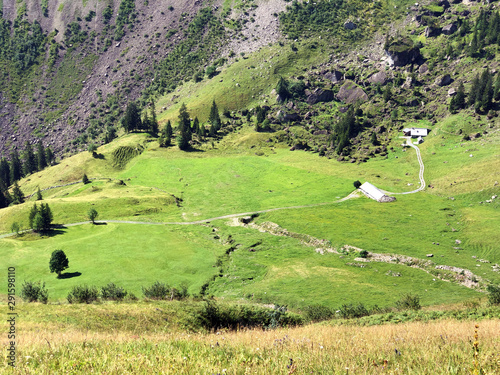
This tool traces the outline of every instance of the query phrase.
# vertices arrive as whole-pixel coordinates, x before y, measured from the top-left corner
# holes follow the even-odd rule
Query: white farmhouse
[[[405,136],[410,136],[413,138],[424,137],[428,135],[429,129],[423,128],[415,128],[411,127],[413,128],[407,128],[403,129],[403,132]]]

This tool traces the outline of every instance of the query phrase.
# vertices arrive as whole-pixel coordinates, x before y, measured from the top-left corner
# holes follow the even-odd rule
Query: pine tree
[[[10,167],[8,161],[4,158],[3,157],[0,161],[0,181],[6,186],[4,187],[9,187],[11,183],[10,180]]]
[[[20,159],[18,154],[15,150],[10,156],[10,182],[12,183],[16,181],[18,181],[24,176],[23,171],[23,166]]]
[[[387,84],[383,93],[383,99],[386,104],[392,98],[392,94],[391,85],[389,84]]]
[[[38,170],[42,170],[47,167],[46,152],[41,141],[39,141],[37,145],[37,164]]]
[[[24,194],[21,190],[17,182],[17,180],[14,184],[13,190],[12,193],[13,203],[15,204],[19,204],[24,203]]]
[[[198,117],[195,117],[194,121],[193,122],[192,129],[192,133],[194,134],[198,134],[199,130],[199,122]]]
[[[51,224],[53,219],[53,215],[50,208],[48,204],[41,203],[40,212],[42,219],[42,228],[45,232],[51,229]]]
[[[0,209],[8,206],[10,202],[9,201],[6,196],[2,190],[1,188],[0,190]]]
[[[150,121],[149,128],[150,135],[157,136],[159,129],[159,127],[156,114],[155,103],[152,99],[150,105],[150,114],[149,121]]]
[[[494,90],[494,98],[496,101],[500,101],[500,73],[497,73],[496,76]]]
[[[43,199],[41,192],[39,187],[38,187],[36,195],[36,200],[38,201]]]
[[[54,155],[49,145],[45,150],[46,155],[46,159],[47,165],[52,165],[54,161]]]
[[[34,153],[29,142],[25,142],[24,163],[24,171],[25,175],[28,175],[37,171],[37,165]]]
[[[178,128],[180,133],[177,140],[178,147],[182,150],[187,150],[190,146],[189,142],[191,141],[191,123],[189,115],[186,105],[183,103],[179,111],[179,117],[178,115],[179,121]]]
[[[481,110],[485,112],[489,110],[492,105],[492,101],[494,93],[492,79],[489,69],[486,69],[483,73],[481,79],[481,89],[480,104],[479,106]]]
[[[282,77],[281,76],[276,87],[276,92],[282,100],[286,100],[287,99],[291,96],[289,90],[288,86],[288,82]]]
[[[29,228],[33,229],[34,227],[34,221],[35,217],[39,211],[37,206],[36,203],[31,207],[28,218],[29,224]]]
[[[480,83],[479,74],[477,74],[474,78],[471,85],[471,89],[469,93],[468,100],[468,106],[473,105],[475,104],[477,99],[480,94]]]
[[[125,114],[121,121],[122,126],[126,132],[130,132],[135,131],[142,128],[142,123],[139,110],[135,102],[130,102],[127,106]]]
[[[213,127],[216,133],[220,128],[221,126],[221,121],[218,109],[215,100],[213,100],[213,103],[210,111],[209,120],[211,127]]]

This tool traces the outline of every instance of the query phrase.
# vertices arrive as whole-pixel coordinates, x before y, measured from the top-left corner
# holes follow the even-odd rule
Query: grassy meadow
[[[360,321],[336,321],[294,328],[288,327],[271,330],[254,329],[235,332],[224,331],[197,333],[178,328],[187,323],[186,316],[196,314],[193,303],[168,302],[86,305],[80,306],[60,305],[56,316],[52,306],[34,304],[28,307],[22,304],[19,308],[25,317],[19,323],[18,359],[16,370],[2,368],[2,373],[48,374],[79,373],[121,374],[149,373],[153,368],[155,373],[174,374],[372,374],[388,373],[409,374],[496,374],[500,365],[498,350],[500,320],[483,317],[471,311],[459,320],[444,319],[360,327]],[[473,343],[477,339],[478,355],[474,357]],[[8,323],[1,322],[0,327],[5,330]],[[433,315],[431,310],[424,315]]]

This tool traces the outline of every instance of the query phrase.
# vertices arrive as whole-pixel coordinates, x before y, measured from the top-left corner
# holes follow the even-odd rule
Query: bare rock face
[[[329,90],[317,88],[307,97],[307,103],[310,104],[314,104],[320,102],[328,102],[333,100],[334,99],[334,95],[332,90]]]
[[[374,74],[368,78],[368,81],[373,84],[378,84],[385,85],[388,79],[387,75],[384,71],[380,71],[380,72]]]
[[[392,41],[385,47],[387,48],[385,51],[388,57],[389,65],[397,67],[400,66],[404,66],[413,63],[417,63],[421,58],[420,49],[414,45],[412,40],[408,38],[400,38]]]
[[[343,78],[343,76],[341,72],[334,70],[336,71],[330,72],[326,72],[328,73],[324,74],[324,78],[329,80],[333,83],[337,83],[341,81]]]
[[[344,84],[340,89],[337,95],[337,99],[349,104],[354,103],[360,101],[365,103],[368,99],[368,95],[360,87],[356,85],[353,81],[347,80]]]
[[[443,27],[442,30],[441,30],[443,34],[447,35],[451,35],[457,31],[458,29],[457,25],[454,22]]]
[[[441,87],[444,86],[446,86],[452,83],[452,80],[449,74],[445,74],[444,76],[436,78],[435,83],[437,85]]]

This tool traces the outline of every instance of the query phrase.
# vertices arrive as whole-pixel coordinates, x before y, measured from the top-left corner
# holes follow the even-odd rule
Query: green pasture
[[[401,265],[378,263],[361,263],[354,260],[355,255],[319,254],[313,248],[301,244],[297,239],[275,236],[252,229],[228,227],[222,226],[222,233],[229,232],[239,247],[231,253],[231,257],[223,271],[224,276],[217,278],[210,288],[210,293],[225,299],[244,299],[255,302],[284,304],[296,308],[317,304],[338,308],[343,304],[360,303],[370,306],[393,306],[403,293],[414,293],[419,295],[424,305],[456,302],[469,298],[481,296],[482,294],[464,287],[437,279],[426,272]]]
[[[212,229],[202,226],[190,227],[188,231],[185,227],[156,225],[131,225],[121,224],[95,225],[85,225],[55,230],[50,237],[36,240],[27,235],[19,238],[11,238],[0,240],[0,256],[2,264],[16,267],[17,288],[19,292],[23,281],[42,281],[46,283],[51,301],[64,299],[73,286],[83,284],[101,286],[113,282],[138,296],[142,297],[142,286],[148,287],[157,280],[167,283],[171,286],[188,285],[190,293],[197,293],[202,285],[216,272],[212,266],[223,248],[210,234]],[[49,271],[49,260],[52,252],[57,249],[63,249],[69,260],[69,268],[62,273],[72,277],[59,279]],[[6,285],[3,285],[0,293],[6,294]]]

